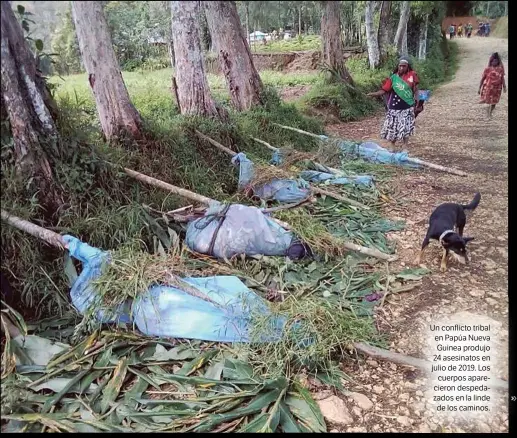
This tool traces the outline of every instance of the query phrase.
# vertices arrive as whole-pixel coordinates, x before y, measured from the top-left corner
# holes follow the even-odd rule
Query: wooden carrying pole
[[[366,210],[371,208],[350,198],[316,187],[311,186],[311,190],[315,193],[330,197],[349,204]],[[228,148],[216,141],[210,138],[196,130],[196,134],[202,139],[207,141],[222,151],[234,157],[237,153]]]
[[[460,176],[465,177],[469,175],[462,171],[452,168],[447,167],[432,163],[416,158],[408,158],[407,162],[419,165],[433,169]],[[284,129],[290,130],[295,132],[316,138],[322,141],[326,140],[320,136],[300,129],[278,124],[273,122],[273,124]]]
[[[25,220],[13,215],[2,209],[1,212],[1,219],[8,223],[14,227],[40,239],[53,246],[63,249],[67,248],[67,245],[60,234],[44,228]]]

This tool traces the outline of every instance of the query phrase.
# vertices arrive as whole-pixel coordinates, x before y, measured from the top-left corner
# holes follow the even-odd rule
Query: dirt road
[[[407,230],[391,235],[397,242],[400,267],[413,265],[426,229],[428,218],[434,208],[444,202],[470,203],[475,192],[480,191],[483,197],[478,208],[468,219],[464,235],[476,237],[470,244],[471,264],[463,267],[452,260],[446,273],[439,272],[440,252],[437,242],[433,243],[425,256],[425,264],[432,272],[417,290],[388,298],[389,303],[378,310],[377,319],[381,329],[390,333],[392,350],[414,356],[425,357],[425,343],[429,324],[447,316],[465,312],[478,321],[485,317],[491,319],[500,359],[494,364],[497,378],[508,379],[507,342],[508,316],[508,102],[504,93],[491,121],[487,119],[486,106],[477,104],[477,91],[482,73],[492,52],[499,51],[504,61],[508,80],[508,40],[492,38],[457,39],[460,49],[460,66],[454,80],[436,90],[417,122],[416,135],[411,138],[408,148],[411,155],[468,172],[468,177],[460,177],[434,171],[420,171],[402,175],[394,183],[406,202],[404,209],[386,214],[394,219],[403,218],[407,224]],[[357,377],[358,385],[349,389],[364,395],[347,398],[348,420],[334,429],[343,431],[384,432],[390,431],[419,432],[508,432],[507,393],[500,392],[492,398],[495,404],[488,415],[478,415],[473,421],[437,415],[431,405],[432,397],[426,376],[409,368],[384,362],[368,360],[350,373]],[[363,133],[364,138],[378,139],[382,118],[378,117],[359,122],[332,126],[327,129],[346,139],[351,131]]]

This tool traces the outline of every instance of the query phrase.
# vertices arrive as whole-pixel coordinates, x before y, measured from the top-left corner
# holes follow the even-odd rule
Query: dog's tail
[[[477,192],[474,197],[470,204],[466,205],[462,205],[462,208],[465,210],[474,210],[479,205],[481,198],[481,194],[478,192]]]

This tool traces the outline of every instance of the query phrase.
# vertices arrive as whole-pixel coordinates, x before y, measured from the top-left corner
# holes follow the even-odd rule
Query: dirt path
[[[411,155],[433,162],[458,168],[470,173],[464,178],[437,172],[419,171],[401,175],[394,183],[407,204],[400,211],[388,213],[393,219],[404,218],[408,229],[390,236],[397,240],[400,263],[396,268],[412,266],[425,233],[429,215],[436,206],[446,201],[469,203],[477,190],[483,195],[480,206],[467,220],[465,235],[475,237],[475,241],[469,243],[471,259],[470,266],[461,266],[450,260],[447,274],[439,272],[440,250],[435,241],[426,253],[425,264],[432,272],[417,290],[388,298],[389,303],[379,310],[377,319],[382,330],[390,333],[392,350],[423,358],[428,324],[449,315],[467,312],[476,318],[489,317],[497,327],[500,343],[497,349],[502,359],[498,361],[496,376],[508,380],[507,348],[508,330],[508,133],[507,96],[503,95],[491,121],[486,118],[485,105],[478,105],[477,91],[482,72],[491,53],[497,50],[507,60],[508,40],[492,38],[460,39],[460,66],[454,80],[435,91],[431,100],[417,120],[417,130],[408,147]],[[507,393],[500,392],[490,414],[464,421],[440,417],[430,408],[432,398],[426,376],[409,368],[383,362],[368,360],[350,373],[357,377],[357,385],[349,389],[366,396],[367,400],[358,396],[346,399],[349,420],[335,429],[344,431],[383,432],[393,431],[416,432],[508,432]],[[358,137],[378,139],[382,116],[355,123],[331,126],[327,129],[344,138]]]

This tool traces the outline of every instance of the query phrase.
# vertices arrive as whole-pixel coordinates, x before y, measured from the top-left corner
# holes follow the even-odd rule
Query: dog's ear
[[[465,245],[469,242],[475,239],[474,237],[464,237],[463,240]]]

